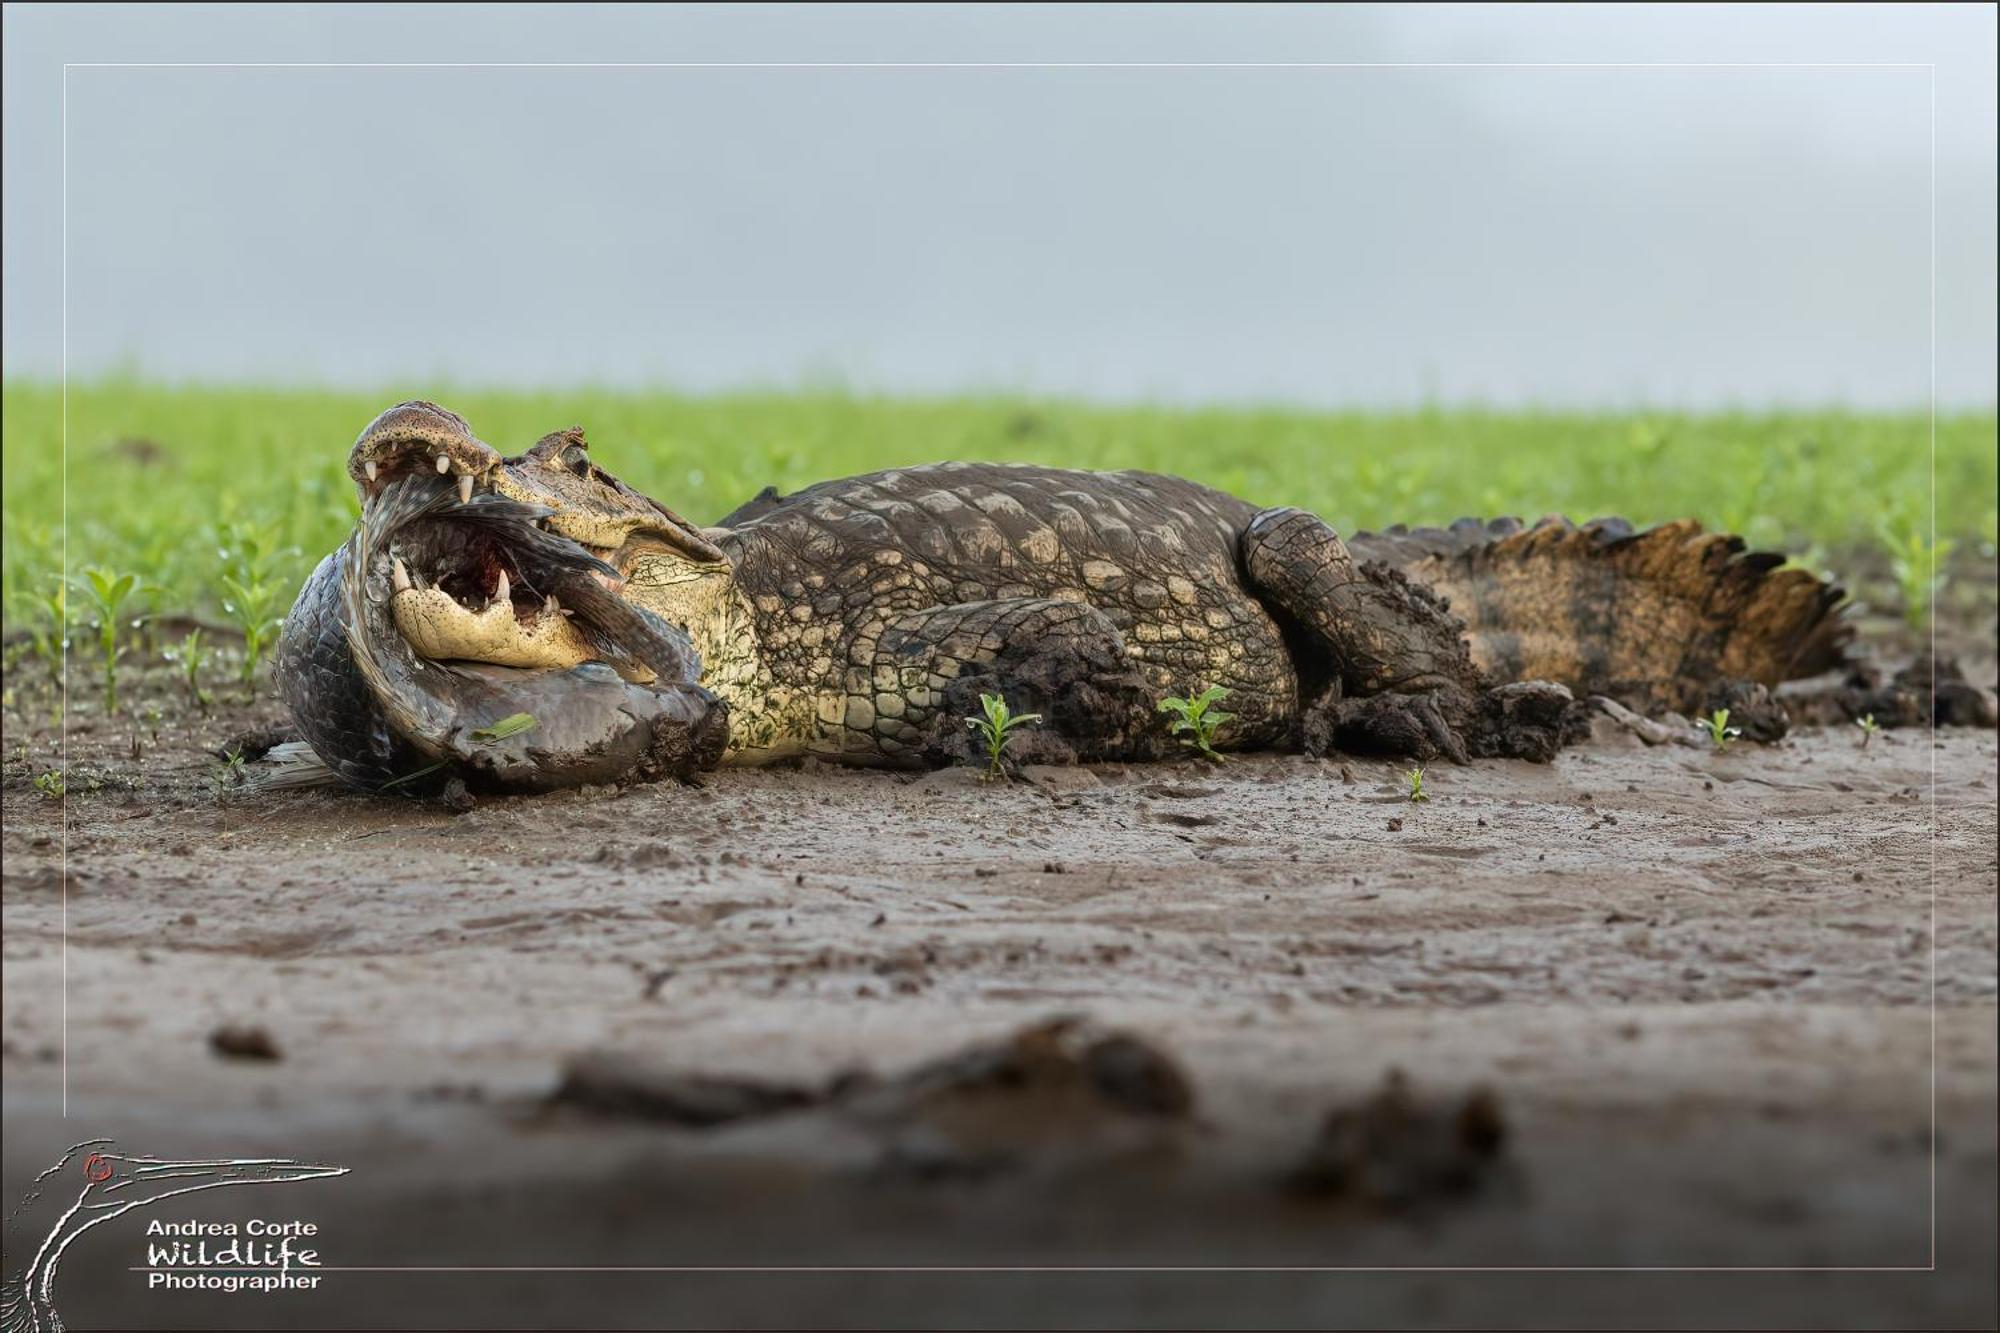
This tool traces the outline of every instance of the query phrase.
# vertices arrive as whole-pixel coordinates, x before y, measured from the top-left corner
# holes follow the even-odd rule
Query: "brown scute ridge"
[[[1844,592],[1804,570],[1785,567],[1784,555],[1748,551],[1742,539],[1682,519],[1637,532],[1623,519],[1601,518],[1580,526],[1554,515],[1525,528],[1518,519],[1460,519],[1447,529],[1392,527],[1383,533],[1360,533],[1348,544],[1359,560],[1387,563],[1442,593],[1466,625],[1475,661],[1496,679],[1554,679],[1580,692],[1611,694],[1684,711],[1697,708],[1717,680],[1738,679],[1773,685],[1839,668],[1852,631],[1838,614]]]

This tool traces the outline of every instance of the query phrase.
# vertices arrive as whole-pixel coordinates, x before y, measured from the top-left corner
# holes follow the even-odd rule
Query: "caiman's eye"
[[[582,448],[573,447],[564,451],[560,458],[563,464],[575,474],[586,479],[591,476],[592,469],[586,454]]]

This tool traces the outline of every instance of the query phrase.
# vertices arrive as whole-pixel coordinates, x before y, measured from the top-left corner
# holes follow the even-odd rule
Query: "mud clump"
[[[1488,1088],[1475,1089],[1456,1106],[1419,1100],[1402,1070],[1391,1070],[1380,1089],[1356,1105],[1330,1110],[1304,1157],[1287,1178],[1288,1189],[1301,1197],[1346,1200],[1388,1213],[1414,1211],[1476,1193],[1486,1185],[1501,1161],[1508,1133],[1497,1095]]]
[[[701,1128],[808,1107],[823,1101],[824,1094],[799,1086],[732,1077],[694,1074],[665,1069],[637,1057],[610,1052],[590,1052],[571,1060],[549,1100],[552,1105],[574,1107],[601,1114]]]
[[[1589,736],[1589,706],[1576,700],[1566,687],[1541,680],[1503,685],[1488,691],[1480,698],[1478,718],[1470,726],[1470,750],[1474,756],[1518,758],[1540,763],[1551,762],[1559,751],[1580,743]]]
[[[599,1051],[571,1061],[549,1105],[694,1129],[710,1129],[790,1112],[829,1117],[860,1150],[855,1167],[872,1179],[920,1183],[979,1182],[1004,1177],[1055,1180],[1112,1167],[1147,1172],[1187,1160],[1188,1151],[1214,1128],[1198,1120],[1196,1089],[1178,1060],[1140,1036],[1065,1014],[885,1076],[850,1069],[821,1087],[666,1070],[642,1058]],[[1508,1134],[1498,1099],[1490,1089],[1476,1089],[1455,1104],[1418,1098],[1401,1072],[1392,1070],[1380,1089],[1356,1105],[1335,1108],[1325,1117],[1303,1158],[1277,1176],[1286,1192],[1307,1199],[1344,1201],[1378,1213],[1418,1212],[1478,1193],[1501,1166]]]
[[[2000,723],[2000,705],[1994,690],[1969,681],[1955,658],[1933,658],[1926,652],[1889,677],[1873,663],[1855,663],[1836,689],[1789,692],[1785,698],[1795,718],[1821,724],[1842,724],[1867,716],[1883,727],[1967,726],[1990,729]]]
[[[984,1177],[1026,1170],[1062,1172],[1072,1167],[1171,1154],[1191,1121],[1195,1098],[1192,1084],[1173,1058],[1137,1035],[1104,1029],[1082,1018],[1061,1016],[1021,1029],[997,1041],[976,1045],[882,1081],[852,1074],[841,1082],[839,1108],[880,1144],[879,1174],[925,1180]]]
[[[272,1063],[283,1059],[282,1051],[267,1029],[261,1026],[238,1024],[225,1024],[213,1030],[208,1037],[209,1048],[220,1058],[238,1061]]]
[[[212,752],[217,759],[227,761],[236,755],[244,764],[264,759],[274,749],[296,739],[296,730],[288,725],[258,725],[239,731]]]
[[[1046,1167],[1112,1158],[1167,1146],[1174,1129],[1191,1122],[1195,1098],[1191,1083],[1176,1061],[1141,1038],[1065,1015],[885,1077],[857,1069],[840,1073],[823,1088],[667,1070],[642,1057],[606,1052],[588,1053],[570,1062],[548,1103],[596,1113],[703,1129],[788,1111],[813,1110],[830,1114],[860,1130],[879,1149],[874,1167],[883,1174],[928,1179],[984,1176],[1033,1165]]]

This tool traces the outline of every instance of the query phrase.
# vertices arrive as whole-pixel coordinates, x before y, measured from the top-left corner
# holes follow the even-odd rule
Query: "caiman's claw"
[[[1465,742],[1448,720],[1435,694],[1381,694],[1343,701],[1338,706],[1334,740],[1337,748],[1351,752],[1405,756],[1422,761],[1442,755],[1457,764],[1467,764],[1470,758]]]
[[[1458,765],[1467,765],[1470,760],[1465,744],[1443,716],[1434,696],[1416,696],[1412,704],[1412,710],[1427,736],[1438,751]]]

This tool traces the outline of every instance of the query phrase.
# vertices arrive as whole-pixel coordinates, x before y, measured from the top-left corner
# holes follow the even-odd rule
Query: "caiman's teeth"
[[[364,462],[364,469],[367,480],[372,483],[377,479],[379,469],[377,461],[371,459]]]
[[[460,503],[465,504],[471,500],[474,479],[470,474],[459,476],[457,485]]]
[[[397,592],[410,591],[413,585],[405,565],[400,557],[394,557],[393,562],[393,579],[394,587]]]
[[[553,594],[547,598],[543,608],[543,614],[548,615],[567,614],[561,606],[557,597]]]
[[[496,600],[481,610],[472,610],[441,588],[423,588],[391,599],[390,611],[398,630],[420,656],[437,660],[461,659],[517,667],[567,669],[594,659],[594,649],[581,632],[560,616],[538,618],[531,626],[517,617],[510,602]]]
[[[495,591],[493,595],[493,603],[499,605],[510,605],[511,589],[507,574],[503,569],[499,574]]]
[[[437,472],[441,475],[446,474],[450,469],[450,459],[448,455],[442,454],[436,455],[435,464]]]

